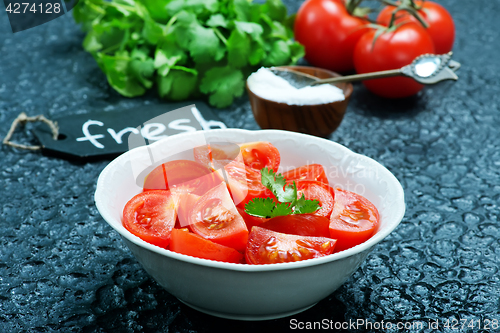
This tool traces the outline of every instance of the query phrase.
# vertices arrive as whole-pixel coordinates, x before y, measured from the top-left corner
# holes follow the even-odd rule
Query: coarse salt
[[[325,104],[337,101],[341,101],[345,99],[343,92],[340,88],[329,84],[324,84],[299,88],[294,87],[286,80],[276,75],[267,68],[261,68],[256,72],[252,73],[247,80],[248,86],[251,91],[262,98],[281,103],[285,103],[291,105],[308,105]]]

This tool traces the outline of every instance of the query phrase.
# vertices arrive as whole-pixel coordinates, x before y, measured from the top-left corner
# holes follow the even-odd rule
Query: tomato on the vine
[[[338,0],[306,0],[298,10],[294,26],[294,33],[295,39],[305,47],[305,59],[313,65],[319,67],[342,73],[350,71],[354,69],[353,58],[354,47],[359,39],[367,30],[367,20],[351,15],[346,8],[344,1]]]
[[[409,64],[418,56],[428,53],[434,53],[434,46],[432,40],[426,30],[419,24],[412,22],[406,22],[388,29],[379,34],[377,29],[373,29],[363,35],[356,45],[354,52],[354,62],[356,70],[359,74],[400,68]],[[366,80],[362,83],[371,91],[380,96],[390,98],[398,98],[407,97],[415,94],[423,88],[423,85],[408,77],[393,77],[377,79]]]
[[[433,41],[436,54],[442,54],[450,52],[452,49],[455,37],[455,27],[453,19],[450,13],[441,5],[432,1],[415,1],[415,7],[424,20],[428,25],[426,30]],[[396,9],[398,7],[390,6],[385,6],[380,12],[377,18],[378,24],[388,25],[391,19],[392,14]],[[401,10],[396,13],[396,23],[405,20],[410,20],[418,23],[418,20],[407,11]]]

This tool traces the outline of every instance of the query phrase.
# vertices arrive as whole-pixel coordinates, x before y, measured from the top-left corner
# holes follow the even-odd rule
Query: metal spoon
[[[418,82],[424,84],[434,84],[443,80],[451,79],[452,80],[458,80],[458,76],[454,73],[460,67],[460,63],[451,60],[452,52],[440,55],[428,54],[422,55],[418,57],[410,64],[398,69],[375,72],[369,73],[344,76],[326,79],[320,79],[314,76],[290,69],[279,67],[271,67],[270,70],[275,74],[285,79],[297,88],[301,88],[320,84],[349,82],[380,78],[399,76],[406,76],[412,78]]]

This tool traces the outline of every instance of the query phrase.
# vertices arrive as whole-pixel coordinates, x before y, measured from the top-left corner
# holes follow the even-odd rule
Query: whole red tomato
[[[451,51],[453,46],[455,35],[455,28],[453,19],[451,15],[444,7],[437,3],[430,1],[415,1],[416,8],[426,23],[428,24],[427,31],[431,37],[434,43],[436,54],[443,54]],[[386,6],[379,14],[377,18],[377,22],[387,26],[391,19],[392,14],[396,9],[398,7]],[[410,20],[418,22],[416,18],[407,12],[402,10],[396,14],[397,22],[400,22],[404,19]]]
[[[331,70],[337,72],[346,72],[354,69],[352,57],[354,48],[360,37],[367,31],[366,20],[351,15],[347,10],[342,0],[306,0],[299,9],[296,16],[294,29],[295,39],[305,47],[305,59],[313,65]]]
[[[417,57],[423,54],[430,53],[434,53],[434,46],[432,40],[424,28],[420,25],[413,22],[407,22],[394,29],[389,29],[380,34],[374,29],[363,35],[356,45],[354,52],[354,63],[356,71],[361,74],[366,73],[400,68],[411,63]],[[415,94],[421,90],[423,86],[412,79],[407,77],[393,77],[387,78],[368,80],[362,82],[370,91],[380,96],[390,98],[398,98],[407,97]]]

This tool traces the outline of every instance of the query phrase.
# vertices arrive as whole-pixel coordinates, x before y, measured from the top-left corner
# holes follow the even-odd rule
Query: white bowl
[[[185,304],[202,312],[225,318],[244,320],[261,320],[285,317],[308,309],[340,287],[363,262],[372,248],[397,227],[404,215],[405,209],[403,189],[397,179],[384,167],[370,158],[355,153],[337,143],[316,137],[298,133],[276,130],[251,131],[236,129],[224,129],[184,133],[169,137],[150,145],[131,150],[111,162],[100,174],[95,195],[96,206],[107,223],[121,235],[125,243],[143,267],[159,284]],[[196,258],[180,254],[149,244],[130,233],[121,225],[122,211],[127,201],[142,190],[141,186],[145,175],[143,171],[168,160],[184,158],[193,159],[192,148],[210,142],[249,142],[254,141],[269,141],[277,147],[281,154],[281,165],[289,168],[318,162],[325,167],[331,185],[356,192],[366,197],[378,208],[381,220],[378,232],[367,241],[353,248],[324,257],[299,262],[267,265],[248,265],[218,262]]]

